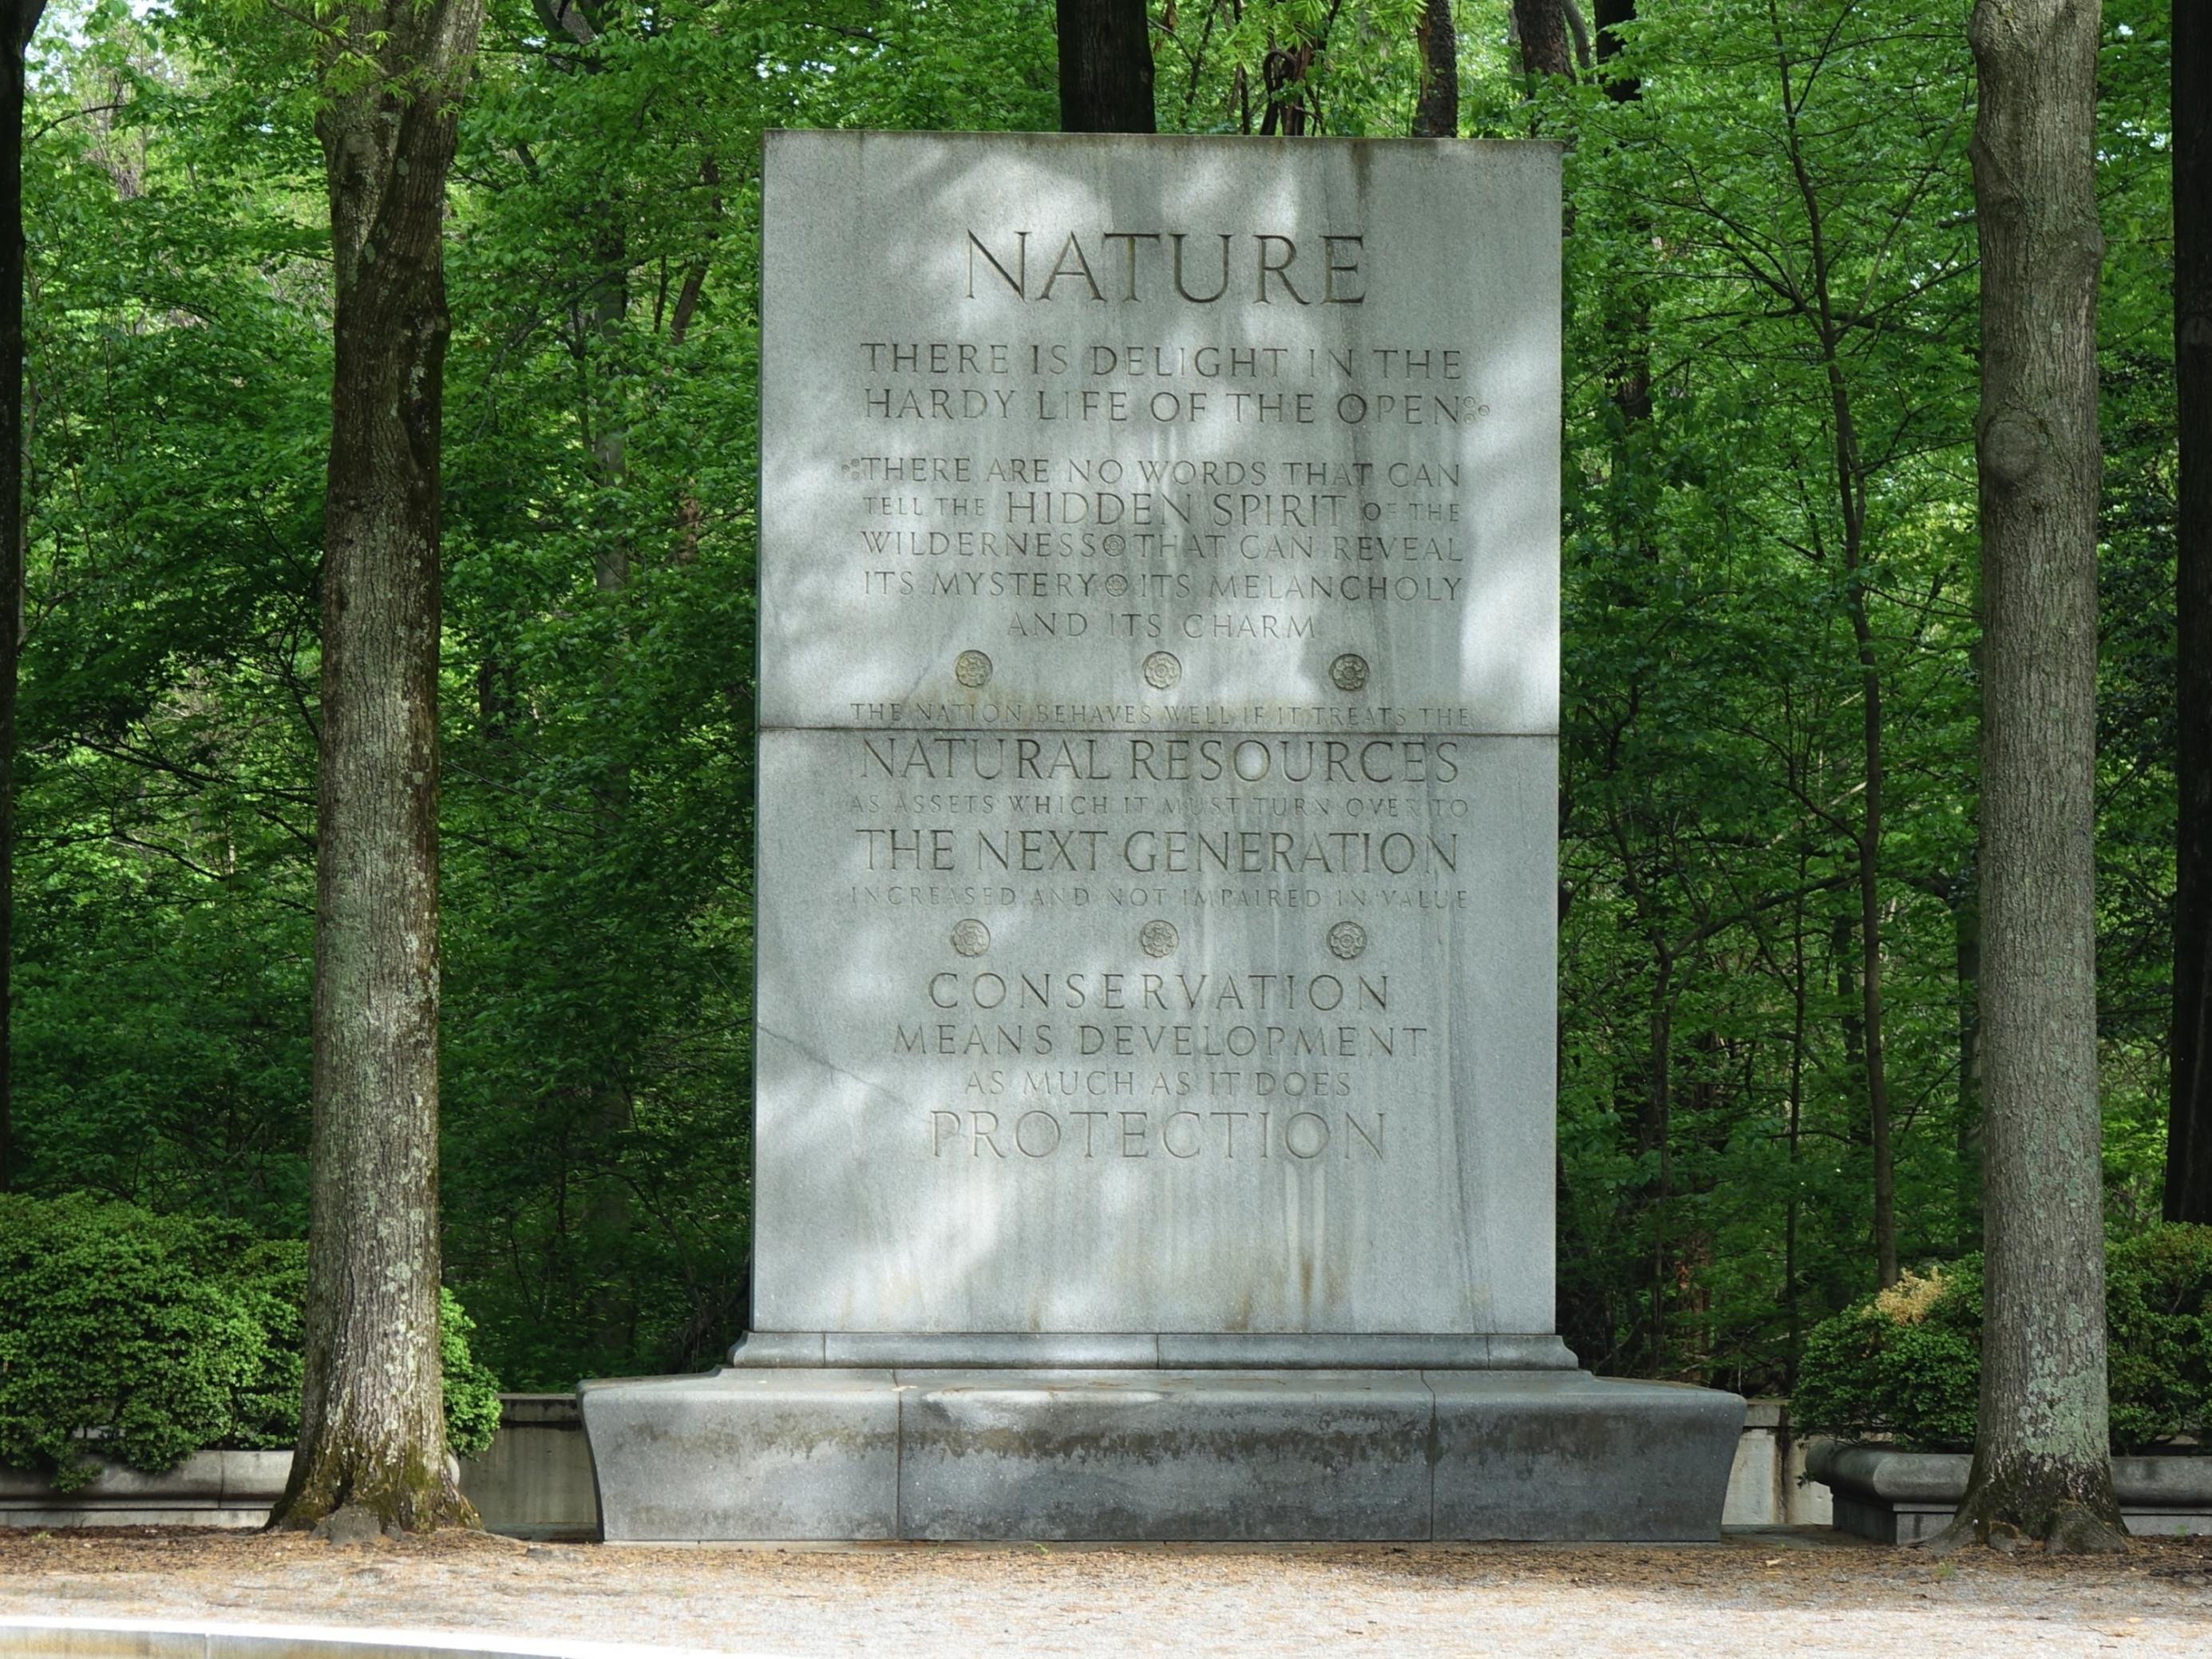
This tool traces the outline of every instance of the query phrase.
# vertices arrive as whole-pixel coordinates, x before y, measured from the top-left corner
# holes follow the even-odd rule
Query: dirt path
[[[1515,1655],[1646,1659],[1646,1656],[1902,1656],[1961,1659],[2024,1653],[2212,1656],[2212,1540],[2142,1541],[2121,1560],[2007,1559],[1974,1550],[1949,1564],[1820,1533],[1735,1534],[1720,1546],[1000,1547],[895,1546],[783,1551],[538,1545],[477,1536],[335,1548],[304,1538],[173,1532],[0,1535],[0,1613],[392,1626],[669,1644],[750,1655],[896,1654],[903,1659],[1051,1655]]]

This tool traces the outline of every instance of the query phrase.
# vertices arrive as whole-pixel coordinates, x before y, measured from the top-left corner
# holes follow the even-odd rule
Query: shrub
[[[2212,1428],[2212,1225],[2160,1226],[2114,1248],[2108,1259],[2108,1310],[2112,1435],[2115,1449],[2134,1451],[2167,1443],[2179,1434],[2193,1433],[2202,1440]]]
[[[1856,1439],[1885,1437],[1913,1450],[1965,1450],[1972,1445],[1978,1397],[1982,1303],[1982,1260],[1975,1255],[1922,1276],[1907,1273],[1898,1285],[1855,1304],[1809,1333],[1790,1409],[1798,1431]],[[2112,1448],[2122,1454],[2145,1450],[2212,1429],[2212,1226],[2166,1225],[2112,1248],[2107,1260],[2107,1310]]]
[[[441,1287],[441,1341],[445,1417],[448,1447],[456,1455],[473,1457],[489,1449],[500,1421],[499,1383],[494,1373],[473,1357],[467,1337],[476,1328],[450,1290]]]
[[[1907,1273],[1899,1285],[1852,1305],[1810,1331],[1791,1400],[1791,1423],[1799,1431],[1827,1433],[1856,1439],[1886,1436],[1914,1450],[1956,1449],[1971,1445],[1977,1415],[1981,1305],[1979,1257],[1971,1257],[1923,1277]]]
[[[47,1200],[0,1194],[0,1463],[47,1469],[64,1491],[84,1484],[98,1469],[92,1450],[149,1473],[164,1471],[204,1447],[283,1448],[299,1433],[306,1246],[296,1242],[261,1240],[241,1224],[216,1218],[165,1215],[82,1195]],[[456,1300],[441,1288],[441,1340],[449,1446],[467,1456],[488,1447],[498,1420],[497,1381],[469,1352],[471,1323]]]
[[[249,1243],[242,1229],[72,1197],[49,1203],[9,1195],[0,1199],[0,1462],[52,1469],[56,1486],[67,1490],[88,1480],[98,1467],[83,1455],[90,1445],[141,1470],[164,1470],[229,1432],[236,1395],[266,1365],[267,1333],[218,1271],[222,1251]]]

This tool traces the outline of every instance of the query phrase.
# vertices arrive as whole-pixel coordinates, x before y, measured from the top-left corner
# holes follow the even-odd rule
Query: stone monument
[[[1714,1537],[1743,1406],[1731,1395],[1588,1377],[1553,1332],[1560,206],[1557,149],[1532,143],[791,132],[770,135],[764,160],[754,1329],[714,1375],[583,1385],[607,1537],[631,1539]]]

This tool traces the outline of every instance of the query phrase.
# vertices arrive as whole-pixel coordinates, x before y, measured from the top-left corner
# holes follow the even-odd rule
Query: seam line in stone
[[[893,1389],[895,1410],[894,1486],[890,1536],[895,1540],[902,1540],[907,1538],[906,1519],[903,1510],[903,1457],[905,1447],[905,1389],[902,1386],[900,1371],[894,1368],[890,1373]]]
[[[1424,1449],[1427,1480],[1427,1522],[1425,1537],[1432,1543],[1437,1539],[1437,1470],[1442,1454],[1437,1402],[1433,1384],[1424,1369],[1415,1373],[1428,1398],[1430,1418]]]

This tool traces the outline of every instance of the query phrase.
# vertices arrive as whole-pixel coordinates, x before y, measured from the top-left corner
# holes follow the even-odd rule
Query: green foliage
[[[1640,0],[1617,53],[1568,83],[1522,74],[1501,7],[1460,7],[1461,123],[1472,136],[1566,141],[1561,873],[1560,1326],[1585,1362],[1601,1369],[1788,1391],[1820,1322],[1875,1284],[1872,1153],[1857,840],[1869,772],[1858,612],[1881,698],[1882,830],[1874,854],[1900,1254],[1939,1261],[1977,1245],[1973,100],[1962,12],[1902,0]],[[772,126],[1048,129],[1056,122],[1054,7],[1045,0],[567,6],[496,0],[463,117],[446,261],[453,333],[447,360],[441,1030],[447,1274],[477,1320],[483,1352],[529,1386],[708,1364],[743,1328],[749,1245],[758,155]],[[328,392],[328,250],[307,46],[260,0],[179,0],[173,13],[56,0],[34,50],[27,161],[29,459],[15,985],[15,1164],[28,1190],[84,1189],[297,1239],[305,1231],[319,612],[316,594]],[[2106,438],[2098,844],[2107,1208],[2120,1257],[2157,1212],[2172,887],[2172,427],[2166,6],[2108,0],[2100,69],[2100,197],[2107,242],[2100,321]],[[1156,0],[1151,8],[1163,130],[1255,132],[1294,113],[1309,131],[1388,137],[1406,131],[1418,88],[1410,0]],[[292,1339],[275,1342],[237,1393],[259,1443],[282,1443]],[[1916,1420],[1951,1422],[1925,1356]],[[1844,557],[1846,504],[1862,515],[1856,570]]]
[[[200,1447],[222,1443],[235,1419],[234,1401],[264,1370],[268,1335],[221,1274],[224,1257],[250,1237],[235,1224],[150,1215],[128,1206],[70,1198],[51,1202],[0,1195],[0,1462],[52,1469],[58,1487],[82,1486],[98,1468],[84,1454],[93,1446],[139,1469],[166,1470]]]
[[[489,1449],[498,1427],[500,1418],[499,1382],[493,1372],[473,1356],[469,1339],[476,1327],[449,1288],[440,1286],[440,1339],[447,1446],[455,1455],[471,1458]]]
[[[304,1245],[261,1240],[242,1224],[215,1218],[165,1215],[78,1194],[48,1200],[0,1194],[0,1463],[51,1470],[59,1489],[80,1486],[98,1470],[93,1452],[150,1473],[169,1469],[193,1451],[209,1447],[282,1448],[294,1443],[300,1426]],[[497,1379],[470,1352],[471,1322],[450,1291],[441,1288],[441,1336],[448,1445],[458,1455],[475,1455],[489,1446],[498,1421]]]
[[[1790,1414],[1798,1430],[1855,1438],[1890,1437],[1910,1449],[1966,1449],[1973,1441],[1979,1382],[1982,1308],[1979,1256],[1971,1256],[1864,1299],[1820,1324],[1809,1334]],[[2140,1453],[2165,1446],[2181,1437],[2201,1439],[2212,1425],[2212,1227],[2167,1224],[2116,1245],[2107,1255],[2107,1307],[2112,1443],[2115,1453]]]
[[[1815,1327],[1809,1334],[1790,1407],[1793,1431],[1860,1439],[1886,1436],[1912,1450],[1958,1450],[1972,1447],[1978,1413],[1981,1316],[1980,1260],[1975,1255],[1921,1276],[1907,1273],[1898,1285],[1861,1301]]]
[[[2116,1451],[2146,1450],[2185,1431],[2203,1441],[2212,1431],[2212,1225],[2160,1225],[2113,1247],[2108,1255],[2107,1287],[2112,1438]]]

